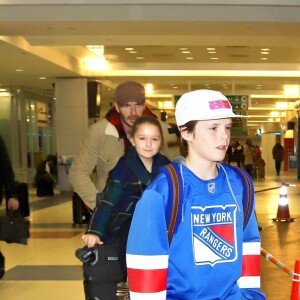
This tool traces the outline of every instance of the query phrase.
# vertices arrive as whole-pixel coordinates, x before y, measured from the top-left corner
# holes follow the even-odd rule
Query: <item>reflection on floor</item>
[[[27,300],[32,299],[55,300],[84,300],[84,295],[82,281],[82,273],[81,264],[74,254],[76,249],[83,246],[81,236],[86,228],[74,227],[72,223],[72,192],[66,192],[60,193],[56,190],[55,197],[36,198],[34,190],[30,190],[30,205],[31,213],[29,218],[31,222],[31,234],[28,245],[7,244],[0,241],[0,247],[6,259],[6,273],[0,282],[0,299],[11,300]],[[256,194],[256,210],[259,223],[263,228],[261,232],[262,242],[262,247],[293,270],[295,261],[300,258],[300,189],[295,187],[288,187],[288,193],[289,207],[291,216],[295,218],[295,222],[273,222],[272,218],[276,217],[278,205],[279,189],[266,189],[280,186],[281,182],[292,183],[298,182],[296,172],[283,172],[279,178],[267,174],[266,180],[255,181],[255,191],[265,190]],[[262,278],[262,289],[267,295],[267,300],[286,300],[290,298],[292,282],[291,277],[276,266],[261,256]],[[4,212],[2,207],[0,213]]]

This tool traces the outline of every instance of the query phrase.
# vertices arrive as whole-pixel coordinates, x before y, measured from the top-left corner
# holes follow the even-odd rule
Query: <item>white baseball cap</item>
[[[175,111],[175,115],[177,126],[181,126],[185,124],[190,121],[203,120],[210,120],[228,118],[246,118],[249,116],[243,115],[237,115],[233,113],[231,105],[229,101],[221,92],[212,90],[207,90],[203,89],[185,93],[181,96],[176,105]]]

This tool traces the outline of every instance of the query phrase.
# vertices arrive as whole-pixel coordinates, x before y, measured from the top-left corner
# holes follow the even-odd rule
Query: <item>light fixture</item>
[[[108,64],[104,56],[104,46],[102,45],[89,45],[87,46],[86,46],[92,53],[96,55],[96,57],[89,57],[84,59],[84,61],[88,70],[93,71],[99,70],[103,70],[107,68]]]
[[[284,94],[287,95],[294,95],[298,96],[300,93],[299,89],[299,85],[290,85],[286,84],[288,85],[284,85]]]
[[[145,85],[145,91],[147,96],[151,96],[153,93],[153,84],[149,83]]]
[[[280,115],[278,111],[273,111],[269,114],[273,117],[278,117]]]
[[[158,108],[161,109],[167,110],[170,109],[174,109],[174,105],[173,101],[158,101]]]
[[[102,57],[104,54],[104,46],[102,45],[89,45],[85,47],[89,48],[87,49],[96,55]]]
[[[276,102],[276,108],[280,110],[294,110],[295,106],[295,103],[293,102]]]

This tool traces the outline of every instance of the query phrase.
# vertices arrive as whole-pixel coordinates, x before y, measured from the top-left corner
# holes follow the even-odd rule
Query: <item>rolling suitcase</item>
[[[28,188],[28,184],[24,182],[20,182],[16,181],[15,184],[15,186],[17,198],[19,201],[19,208],[20,212],[23,217],[27,217],[30,215],[29,196]]]
[[[84,279],[83,283],[86,300],[107,300],[126,299],[123,297],[121,298],[117,297],[117,284],[122,281],[122,275],[118,259],[118,244],[109,244],[107,245],[98,245],[92,248],[85,247],[77,249],[75,255],[83,264],[83,277]]]
[[[82,224],[87,224],[89,223],[92,211],[85,205],[83,201],[78,194],[74,192],[73,195],[72,199],[73,219],[73,226],[79,225],[80,226],[84,225]]]
[[[0,279],[4,276],[5,272],[5,258],[1,251],[0,252]]]

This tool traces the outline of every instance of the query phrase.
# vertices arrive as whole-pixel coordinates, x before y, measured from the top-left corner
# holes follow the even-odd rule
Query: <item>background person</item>
[[[275,168],[277,176],[281,175],[280,174],[281,168],[281,164],[284,158],[284,149],[280,142],[280,138],[278,138],[277,137],[276,142],[272,150],[273,160],[274,158],[275,164]]]
[[[104,188],[109,171],[113,169],[120,157],[132,147],[131,140],[132,126],[137,119],[143,115],[156,117],[145,104],[145,90],[143,85],[133,81],[126,81],[117,87],[115,93],[115,101],[114,106],[106,115],[105,119],[101,120],[90,127],[87,134],[82,140],[78,151],[72,163],[69,174],[69,180],[75,191],[82,199],[89,208],[94,209],[96,205],[96,195]],[[166,123],[160,121],[163,130],[164,142],[161,150],[170,160],[174,160],[180,153],[178,142],[177,134],[169,134],[167,129],[171,127]],[[96,166],[96,181],[95,185],[90,177]]]
[[[19,207],[19,202],[16,196],[15,186],[14,173],[11,163],[9,155],[7,151],[6,146],[3,139],[1,135],[0,136],[0,204],[1,204],[3,197],[3,191],[4,191],[6,199],[7,207],[9,209],[17,210]]]
[[[251,139],[247,139],[245,143],[243,148],[244,160],[244,166],[245,170],[249,173],[252,178],[254,178],[253,169],[253,164],[254,148],[253,148]]]
[[[236,141],[235,146],[235,155],[237,163],[237,166],[241,168],[244,168],[244,147],[239,143],[241,142]]]
[[[3,139],[0,134],[0,206],[3,198],[3,190],[4,192],[6,201],[6,205],[7,209],[17,210],[19,207],[19,202],[16,196],[15,186],[14,173],[10,160],[9,154],[8,153]],[[0,269],[0,280],[4,274],[5,270],[5,259],[3,254],[0,248],[0,258],[1,262]]]
[[[36,169],[36,173],[34,179],[34,183],[36,187],[36,192],[37,196],[41,197],[46,196],[53,196],[54,194],[54,187],[57,181],[57,159],[55,155],[48,155],[46,159],[46,160],[40,162],[37,167]]]
[[[155,118],[148,116],[138,118],[132,129],[132,141],[134,145],[125,155],[121,157],[115,167],[109,173],[106,186],[99,200],[99,203],[94,211],[88,228],[85,234],[82,238],[89,248],[99,244],[119,240],[119,260],[123,276],[123,281],[127,281],[126,258],[126,250],[127,238],[130,225],[135,206],[142,193],[146,187],[158,174],[160,167],[169,163],[169,159],[159,152],[163,140],[162,131],[159,121]]]
[[[176,105],[175,115],[182,139],[188,143],[188,153],[185,165],[173,163],[183,186],[177,218],[178,224],[175,228],[172,241],[169,246],[167,230],[168,226],[167,216],[173,204],[168,201],[170,191],[166,175],[162,173],[147,187],[137,204],[130,229],[127,246],[128,281],[131,300],[149,299],[162,300],[213,299],[236,299],[243,300],[250,299],[261,300],[266,298],[260,291],[260,238],[253,204],[248,222],[244,229],[243,190],[240,178],[231,165],[218,163],[224,159],[230,140],[230,132],[233,118],[245,117],[234,114],[227,98],[219,92],[210,90],[199,90],[183,94]],[[253,182],[247,174],[248,178],[253,190]]]

